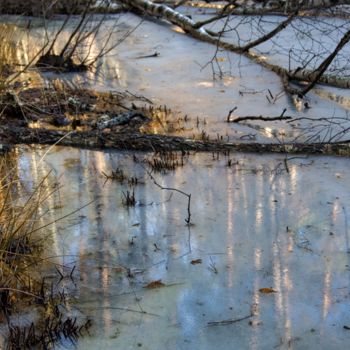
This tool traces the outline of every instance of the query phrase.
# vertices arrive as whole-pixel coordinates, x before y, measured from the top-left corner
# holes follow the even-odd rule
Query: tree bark
[[[292,80],[302,81],[313,83],[317,77],[317,82],[340,88],[350,88],[350,79],[331,75],[324,74],[320,75],[315,71],[306,69],[298,69],[291,71],[278,65],[269,63],[259,55],[248,49],[270,38],[281,30],[285,26],[287,26],[294,17],[293,16],[283,22],[274,30],[266,36],[255,41],[254,45],[251,43],[242,47],[225,41],[217,37],[210,35],[210,33],[202,27],[198,28],[196,22],[165,5],[156,4],[148,0],[120,0],[120,2],[130,7],[154,17],[160,17],[179,26],[186,32],[193,37],[202,41],[210,43],[226,50],[240,54],[244,54],[245,56],[266,68],[274,72],[284,79],[287,77]]]
[[[41,129],[30,129],[22,127],[9,127],[0,129],[0,132],[5,134],[9,144],[56,144],[68,146],[96,149],[136,150],[143,151],[183,151],[226,152],[230,151],[237,152],[244,152],[298,154],[318,154],[329,155],[350,156],[350,140],[346,140],[341,142],[327,143],[285,143],[275,144],[253,143],[239,143],[205,140],[207,141],[189,139],[181,137],[161,135],[156,135],[142,134],[137,132],[133,133],[102,133],[97,131],[81,132],[72,132],[67,134],[66,132]]]

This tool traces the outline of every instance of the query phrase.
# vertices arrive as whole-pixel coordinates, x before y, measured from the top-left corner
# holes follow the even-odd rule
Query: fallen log
[[[238,152],[271,153],[325,155],[350,156],[350,140],[346,140],[341,142],[327,143],[270,143],[266,144],[262,143],[247,143],[225,142],[218,140],[197,140],[181,137],[164,135],[144,134],[137,132],[128,133],[100,132],[97,130],[82,132],[74,131],[69,132],[41,129],[30,129],[23,127],[3,127],[0,132],[0,139],[6,139],[6,143],[11,144],[57,144],[61,145],[93,149],[109,149],[122,150],[145,151],[185,151],[208,152],[227,152],[229,151]]]
[[[251,44],[242,47],[222,40],[221,36],[213,36],[211,32],[202,27],[198,27],[197,23],[190,18],[173,9],[168,6],[162,4],[160,5],[148,0],[119,0],[120,3],[128,6],[137,13],[141,12],[148,15],[156,18],[160,18],[169,22],[177,25],[183,29],[186,33],[199,40],[215,45],[220,48],[233,52],[244,55],[265,68],[272,71],[282,77],[291,80],[314,83],[316,78],[318,83],[341,88],[350,88],[350,79],[347,77],[342,77],[322,72],[320,77],[318,71],[311,70],[300,67],[294,70],[290,70],[275,64],[269,63],[263,56],[246,49],[251,48]],[[285,26],[290,22],[287,20],[284,24]],[[291,20],[295,17],[292,15]]]

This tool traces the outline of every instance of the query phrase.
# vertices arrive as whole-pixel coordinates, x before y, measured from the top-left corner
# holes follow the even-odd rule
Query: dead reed
[[[9,153],[0,156],[0,307],[1,319],[7,323],[8,334],[4,336],[7,338],[6,349],[46,348],[51,347],[54,343],[62,338],[75,339],[84,329],[89,327],[90,321],[79,326],[76,319],[63,313],[66,298],[64,290],[59,287],[61,277],[57,274],[58,283],[47,283],[43,274],[48,268],[48,262],[53,267],[54,263],[43,257],[44,241],[46,243],[50,232],[48,225],[40,226],[40,222],[47,200],[54,195],[56,190],[50,184],[48,173],[32,190],[25,192],[17,174],[16,156]],[[29,305],[36,310],[37,316],[29,326],[15,324],[19,315],[27,309]]]
[[[174,171],[175,169],[184,165],[187,156],[187,152],[173,152],[158,152],[154,154],[151,158],[146,160],[147,165],[151,168],[152,171],[161,173],[165,173],[169,171]]]
[[[123,191],[123,198],[122,202],[124,206],[128,207],[132,207],[136,205],[136,202],[134,190],[132,192],[128,190],[127,190],[125,194]]]

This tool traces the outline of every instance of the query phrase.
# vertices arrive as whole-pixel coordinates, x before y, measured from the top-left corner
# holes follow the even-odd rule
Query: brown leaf
[[[161,282],[161,279],[157,280],[156,280],[149,283],[145,286],[144,287],[144,288],[153,289],[162,287],[166,286],[165,284]]]
[[[276,293],[277,291],[271,288],[261,288],[260,287],[259,292],[265,294]]]
[[[194,261],[193,259],[190,263],[193,265],[200,264],[202,263],[202,259],[196,259]]]

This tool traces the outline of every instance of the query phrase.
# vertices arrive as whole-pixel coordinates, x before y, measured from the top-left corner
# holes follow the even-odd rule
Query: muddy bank
[[[350,152],[349,141],[331,143],[327,142],[309,143],[286,142],[265,144],[247,140],[240,142],[232,142],[228,136],[218,134],[216,139],[212,139],[205,133],[193,134],[193,138],[188,138],[163,134],[158,134],[158,125],[164,130],[175,127],[170,125],[166,126],[169,115],[174,114],[167,106],[155,107],[150,100],[142,96],[137,96],[129,92],[116,92],[104,93],[85,90],[74,90],[62,86],[41,89],[35,88],[24,90],[18,93],[8,92],[2,96],[0,102],[3,112],[1,117],[0,136],[3,151],[10,150],[10,146],[20,144],[57,144],[82,148],[153,151],[225,151],[296,153],[337,155],[349,156]],[[178,113],[176,122],[178,129],[187,122],[186,117]]]

